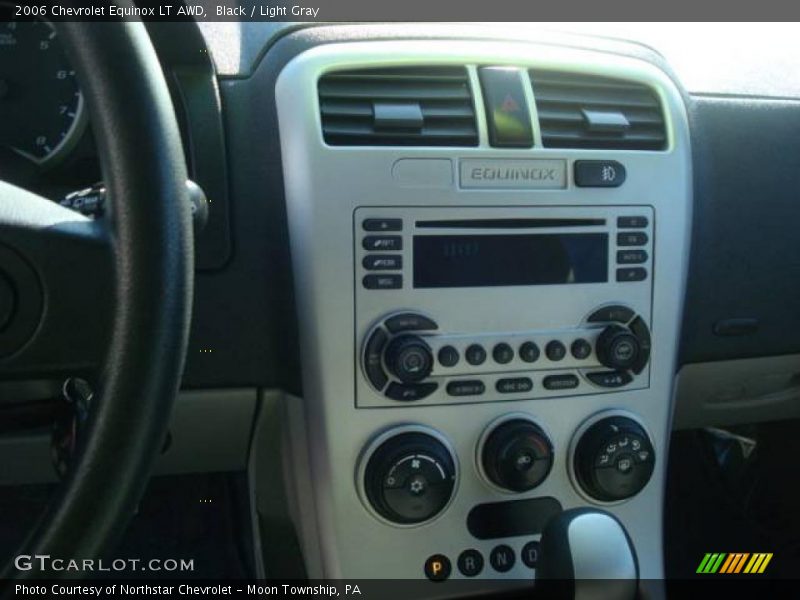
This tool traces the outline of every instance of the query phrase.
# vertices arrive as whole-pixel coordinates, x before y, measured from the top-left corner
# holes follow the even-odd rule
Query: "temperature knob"
[[[530,490],[541,484],[550,472],[553,460],[552,444],[547,436],[539,426],[525,418],[516,418],[504,422],[491,431],[482,448],[481,457],[483,469],[487,477],[499,487],[516,492],[522,492]]]
[[[434,436],[421,432],[398,433],[380,444],[370,456],[364,474],[364,487],[367,500],[375,511],[389,521],[399,524],[418,524],[437,516],[449,503],[455,486],[456,470],[453,456],[446,446]]]

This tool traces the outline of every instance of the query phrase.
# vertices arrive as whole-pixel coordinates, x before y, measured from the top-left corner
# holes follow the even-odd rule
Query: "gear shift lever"
[[[541,555],[537,569],[537,588],[546,588],[546,597],[568,598],[578,600],[634,600],[638,586],[638,564],[632,543],[622,524],[608,512],[595,509],[579,508],[565,511],[552,518],[546,525],[541,538]]]

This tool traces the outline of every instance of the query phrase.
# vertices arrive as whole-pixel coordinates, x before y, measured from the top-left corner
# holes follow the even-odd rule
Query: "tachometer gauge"
[[[52,25],[42,20],[29,21],[0,22],[0,144],[43,166],[52,164],[63,158],[80,138],[85,128],[85,116],[82,96],[75,77],[75,73],[69,65]]]

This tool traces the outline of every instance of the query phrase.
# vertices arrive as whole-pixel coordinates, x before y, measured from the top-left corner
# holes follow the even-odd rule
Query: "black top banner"
[[[51,21],[111,21],[121,19],[138,19],[153,21],[301,22],[446,22],[583,21],[747,21],[794,20],[800,17],[800,4],[791,0],[765,0],[755,3],[743,0],[608,0],[601,2],[594,0],[492,0],[488,2],[461,0],[396,0],[380,2],[373,0],[291,0],[287,2],[265,0],[120,0],[0,0],[1,20],[44,18]]]

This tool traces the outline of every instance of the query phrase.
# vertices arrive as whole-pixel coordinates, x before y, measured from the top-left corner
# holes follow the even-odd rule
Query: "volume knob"
[[[639,339],[628,329],[619,325],[608,325],[598,338],[596,345],[596,352],[599,362],[609,368],[617,370],[629,369],[636,363],[641,351],[641,345]]]
[[[393,339],[387,347],[384,356],[385,363],[389,370],[403,383],[415,383],[423,380],[430,375],[433,365],[433,357],[431,349],[421,337],[414,335],[402,335]]]

